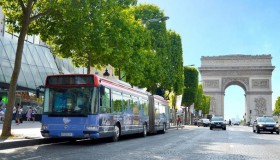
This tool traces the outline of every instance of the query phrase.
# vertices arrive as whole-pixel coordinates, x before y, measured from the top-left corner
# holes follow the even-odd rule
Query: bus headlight
[[[86,126],[86,128],[87,130],[96,131],[98,130],[98,127],[96,126]]]
[[[43,130],[47,130],[48,128],[48,126],[46,125],[42,125],[41,128]]]

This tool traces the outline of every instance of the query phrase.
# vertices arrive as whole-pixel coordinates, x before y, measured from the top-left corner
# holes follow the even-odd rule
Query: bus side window
[[[104,92],[102,94],[102,89],[101,87],[100,94],[100,108],[99,112],[102,113],[111,113],[111,105],[110,100],[111,98],[110,93],[110,89],[106,88],[104,88]]]

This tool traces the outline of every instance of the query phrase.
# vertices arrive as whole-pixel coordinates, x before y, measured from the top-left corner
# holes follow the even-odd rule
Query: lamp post
[[[106,68],[105,72],[103,74],[104,77],[107,78],[110,76],[110,75],[107,68]]]
[[[146,24],[148,22],[163,22],[168,20],[170,18],[167,16],[163,16],[165,17],[157,18],[149,19],[145,20],[142,20],[142,24]]]

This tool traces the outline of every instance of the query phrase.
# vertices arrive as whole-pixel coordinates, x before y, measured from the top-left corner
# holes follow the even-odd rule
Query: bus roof
[[[137,87],[132,86],[129,84],[125,82],[115,79],[116,80],[111,80],[106,78],[100,77],[96,75],[99,79],[99,85],[107,86],[108,87],[117,89],[122,90],[124,90],[128,92],[133,92],[135,94],[146,95],[150,95],[152,94],[143,89],[141,89]]]

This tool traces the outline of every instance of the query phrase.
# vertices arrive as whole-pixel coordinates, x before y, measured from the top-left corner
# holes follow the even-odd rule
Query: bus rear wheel
[[[165,134],[166,132],[166,124],[164,122],[163,126],[163,130],[162,128],[161,133]]]
[[[143,130],[142,137],[146,137],[147,135],[147,125],[145,124],[143,124]]]
[[[118,125],[115,125],[114,127],[112,140],[113,142],[117,142],[119,140],[120,136],[120,129]]]

